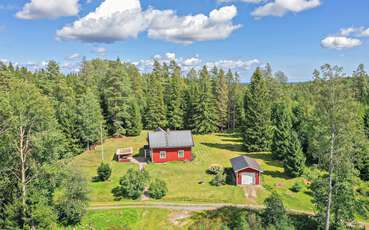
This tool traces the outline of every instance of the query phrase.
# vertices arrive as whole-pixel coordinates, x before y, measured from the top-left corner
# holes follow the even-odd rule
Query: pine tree
[[[245,95],[245,109],[244,130],[243,134],[244,138],[244,145],[247,151],[253,152],[264,151],[268,151],[270,146],[271,138],[271,112],[267,87],[266,82],[261,70],[257,68],[252,77],[250,86]]]
[[[292,130],[291,114],[290,113],[288,107],[285,103],[280,103],[273,106],[272,115],[272,120],[274,131],[273,135],[271,148],[272,154],[273,159],[282,160],[287,156],[290,145],[290,137]]]
[[[222,132],[227,126],[228,118],[228,99],[229,101],[228,94],[228,86],[226,80],[224,71],[221,68],[220,70],[217,74],[216,85],[216,103],[218,115],[218,126]]]
[[[352,76],[353,78],[353,86],[355,94],[356,99],[357,99],[362,102],[369,103],[369,98],[368,100],[369,94],[369,77],[364,68],[364,64],[360,64],[354,72]]]
[[[183,85],[184,87],[181,77],[181,70],[179,66],[174,63],[176,67],[173,67],[173,71],[170,81],[171,79],[169,90],[170,95],[169,96],[168,107],[167,105],[168,113],[168,123],[169,128],[174,129],[182,129],[184,125],[183,123],[184,121],[183,100]]]
[[[194,132],[202,134],[209,133],[217,131],[217,127],[218,121],[217,121],[215,104],[212,92],[211,82],[209,78],[208,70],[205,65],[200,73],[199,88],[199,96],[198,100],[195,105],[194,126]]]
[[[288,145],[285,154],[283,165],[285,171],[289,176],[293,177],[297,177],[302,175],[304,169],[305,163],[305,157],[302,151],[300,142],[297,135],[295,131],[290,130],[290,135],[288,139]]]
[[[367,137],[369,140],[369,108],[368,108],[365,113],[364,116],[363,120],[364,122],[364,130]]]

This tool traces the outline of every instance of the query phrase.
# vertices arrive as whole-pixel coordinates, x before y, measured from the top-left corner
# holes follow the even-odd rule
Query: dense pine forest
[[[316,218],[321,227],[329,226],[333,229],[341,229],[353,220],[356,211],[361,210],[363,215],[369,212],[368,200],[361,199],[357,190],[359,184],[369,180],[369,76],[361,64],[351,75],[346,75],[341,67],[325,65],[311,73],[312,81],[300,83],[288,83],[288,77],[282,72],[273,72],[271,65],[255,69],[249,84],[241,83],[239,73],[216,68],[209,69],[205,66],[199,70],[182,71],[180,66],[173,60],[168,64],[155,61],[151,73],[140,73],[136,66],[117,60],[113,61],[96,59],[83,62],[78,73],[62,74],[56,61],[50,61],[45,69],[35,72],[10,64],[0,63],[0,229],[45,229],[56,223],[66,226],[78,224],[88,206],[86,182],[75,169],[68,167],[69,159],[96,145],[106,138],[139,135],[142,130],[151,130],[159,127],[172,130],[188,129],[197,135],[219,132],[236,132],[242,135],[245,152],[271,152],[274,159],[282,162],[286,175],[293,178],[302,175],[306,167],[319,168],[322,172],[311,184],[313,202],[316,208]]]

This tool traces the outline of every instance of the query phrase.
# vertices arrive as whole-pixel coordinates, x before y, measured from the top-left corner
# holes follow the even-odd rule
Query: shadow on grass
[[[215,135],[221,137],[236,138],[240,138],[242,137],[240,133],[235,132],[232,132],[228,133],[219,133]]]
[[[242,151],[242,145],[240,144],[228,144],[212,143],[207,143],[203,142],[200,144],[202,144],[208,147],[213,148],[224,149],[224,150],[240,152]]]

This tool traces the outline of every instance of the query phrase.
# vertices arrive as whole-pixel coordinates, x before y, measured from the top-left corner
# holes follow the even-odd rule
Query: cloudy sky
[[[82,58],[117,58],[134,63],[143,71],[149,71],[154,58],[166,63],[174,59],[186,70],[204,65],[220,67],[240,72],[244,82],[249,81],[252,71],[258,66],[270,62],[274,71],[283,70],[291,81],[299,81],[310,80],[314,69],[325,63],[337,64],[343,66],[348,74],[361,62],[369,66],[369,0],[178,0],[0,0],[0,61],[11,62],[34,69],[42,68],[48,60],[53,59],[59,62],[64,71],[77,71]]]

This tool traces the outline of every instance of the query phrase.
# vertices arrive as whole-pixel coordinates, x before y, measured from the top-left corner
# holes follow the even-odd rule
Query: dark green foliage
[[[305,164],[305,157],[302,151],[300,143],[296,133],[293,131],[289,138],[289,142],[287,148],[286,154],[283,162],[283,166],[285,171],[289,176],[294,177],[301,176],[304,170]]]
[[[111,175],[112,171],[112,170],[108,163],[103,163],[103,161],[97,169],[97,175],[99,176],[97,176],[100,181],[105,181],[109,179]]]
[[[281,103],[274,105],[272,112],[272,121],[274,129],[271,148],[272,154],[273,159],[283,160],[288,154],[291,138],[291,127],[292,129],[291,116],[288,107],[285,103]]]
[[[367,109],[364,115],[363,121],[364,123],[364,130],[367,137],[369,140],[369,109]]]
[[[222,132],[226,128],[228,124],[228,120],[229,116],[228,115],[229,95],[228,87],[224,71],[222,69],[217,73],[216,78],[215,85],[215,89],[216,107],[218,115],[218,126]]]
[[[154,179],[150,184],[148,191],[148,192],[150,196],[151,197],[155,199],[160,199],[164,197],[167,194],[168,190],[165,182],[159,179]]]
[[[145,171],[136,170],[132,169],[129,169],[126,174],[122,177],[121,178],[119,183],[120,185],[112,191],[116,197],[123,197],[132,199],[136,199],[140,198],[149,180],[149,176],[147,172]]]
[[[136,99],[131,99],[129,103],[130,108],[129,111],[130,117],[130,121],[131,122],[127,123],[127,128],[126,135],[129,136],[136,136],[140,135],[141,132],[143,127],[141,116],[140,108],[138,104]]]
[[[252,77],[250,86],[245,95],[244,105],[245,113],[244,125],[243,129],[244,145],[247,151],[251,152],[268,151],[271,143],[271,111],[270,107],[269,96],[266,79],[261,69],[257,68]]]
[[[167,114],[168,120],[168,125],[170,129],[182,129],[184,126],[184,111],[183,109],[184,105],[184,100],[183,91],[184,85],[182,81],[181,74],[181,70],[179,66],[178,66],[173,60],[171,64],[172,66],[172,74],[171,79],[170,79],[168,88],[169,88],[167,93],[169,93],[168,100],[167,108],[168,116]]]
[[[226,181],[225,179],[226,179],[224,174],[223,173],[219,173],[215,175],[209,183],[214,186],[218,186],[225,185]]]
[[[263,219],[262,220],[265,226],[273,225],[277,225],[285,221],[286,221],[287,217],[285,208],[282,201],[277,193],[273,192],[272,195],[265,199],[264,203],[266,207],[262,215]]]
[[[199,96],[197,99],[195,106],[195,114],[193,118],[194,123],[194,127],[193,132],[201,134],[211,133],[217,131],[218,129],[217,125],[218,123],[214,97],[212,93],[211,80],[210,82],[208,71],[205,65],[200,73],[199,88]]]
[[[296,192],[296,193],[301,191],[303,189],[303,185],[301,185],[301,184],[296,182],[290,189],[291,191]]]
[[[369,102],[369,77],[364,68],[364,64],[360,64],[357,68],[352,75],[353,81],[353,88],[355,98],[361,102],[368,104]]]
[[[71,173],[66,175],[59,190],[57,190],[54,196],[55,208],[57,212],[59,221],[62,224],[66,226],[73,225],[77,225],[81,220],[86,211],[87,203],[87,189],[86,182],[83,177],[76,173]]]
[[[77,111],[78,117],[77,115],[78,129],[78,134],[80,142],[85,147],[89,148],[89,146],[96,143],[100,138],[101,126],[103,126],[105,122],[103,118],[100,106],[98,99],[95,95],[90,89],[86,89],[86,92],[79,96],[78,101],[77,107]]]

